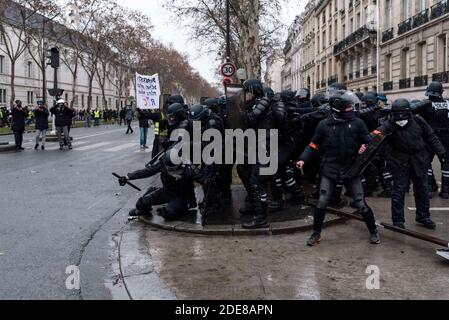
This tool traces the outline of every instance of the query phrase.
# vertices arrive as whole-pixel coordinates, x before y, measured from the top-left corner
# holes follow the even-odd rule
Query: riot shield
[[[245,110],[245,96],[244,89],[242,85],[235,84],[225,85],[226,105],[226,110],[228,117],[229,124],[231,129],[238,129],[247,130],[247,124],[244,116]]]

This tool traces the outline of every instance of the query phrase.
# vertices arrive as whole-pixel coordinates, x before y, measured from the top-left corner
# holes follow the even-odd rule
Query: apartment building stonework
[[[393,100],[399,97],[412,98],[424,98],[425,87],[432,81],[441,81],[449,94],[449,0],[320,0],[318,1],[309,1],[304,11],[295,22],[298,32],[300,59],[300,87],[307,87],[313,93],[325,91],[328,86],[337,81],[343,83],[352,91],[375,91],[386,94]],[[284,68],[284,83],[292,83],[292,66],[286,63],[285,67],[289,66],[289,72]],[[290,32],[289,42],[294,43]],[[293,45],[288,52],[292,56]]]
[[[379,6],[381,39],[380,48],[380,88],[393,99],[400,97],[411,99],[420,99],[425,98],[424,94],[427,85],[432,81],[442,81],[447,94],[449,91],[449,1],[420,0],[416,1],[398,0],[381,1]]]

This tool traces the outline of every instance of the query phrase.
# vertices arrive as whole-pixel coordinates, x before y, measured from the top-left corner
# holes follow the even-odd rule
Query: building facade
[[[24,105],[36,105],[36,101],[43,97],[43,76],[40,68],[36,61],[40,61],[42,45],[38,45],[31,41],[25,50],[19,50],[20,35],[25,38],[25,34],[12,25],[7,25],[2,21],[4,33],[0,38],[0,106],[10,106],[10,101],[12,97],[12,87],[14,86],[15,100],[21,100]],[[68,66],[62,57],[65,51],[70,48],[61,43],[57,43],[52,39],[42,39],[42,43],[48,43],[49,47],[56,45],[60,48],[60,67],[57,71],[59,89],[65,89],[62,97],[76,108],[87,108],[89,93],[89,75],[78,60],[77,76],[74,95],[72,89],[74,80],[72,75],[73,65]],[[97,76],[93,77],[91,100],[91,108],[117,108],[124,106],[133,91],[133,82],[129,80],[120,94],[117,86],[118,80],[116,76],[114,61],[107,64],[108,76],[104,82],[104,96],[106,104],[103,100],[103,91]],[[46,67],[46,88],[51,89],[54,85],[54,69]],[[52,98],[47,91],[47,103]],[[15,55],[18,57],[15,61],[10,57]],[[10,81],[14,72],[14,84]],[[11,55],[7,52],[12,50],[16,50]]]
[[[388,96],[393,98],[402,97],[412,99],[423,99],[426,86],[432,81],[443,81],[447,95],[449,88],[449,0],[386,0],[380,2],[379,9],[381,38],[380,49],[380,87]]]
[[[276,92],[280,92],[282,89],[282,79],[281,74],[284,63],[284,59],[282,51],[278,50],[273,53],[267,60],[266,66],[265,83],[269,86]]]
[[[362,92],[375,91],[387,94],[392,100],[400,97],[411,98],[423,98],[426,85],[432,81],[441,81],[449,92],[449,0],[310,0],[304,11],[291,26],[285,52],[287,60],[283,70],[283,84],[293,84],[284,88],[308,87],[313,94],[325,90],[331,84],[338,81],[345,84],[349,90]],[[299,84],[295,86],[294,66],[291,62],[295,52],[294,43],[298,43],[299,51]]]

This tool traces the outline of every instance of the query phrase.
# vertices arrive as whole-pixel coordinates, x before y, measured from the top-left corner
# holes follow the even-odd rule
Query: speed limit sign
[[[230,63],[226,63],[221,66],[221,72],[222,76],[227,77],[231,77],[235,74],[236,70],[236,66],[234,64]]]

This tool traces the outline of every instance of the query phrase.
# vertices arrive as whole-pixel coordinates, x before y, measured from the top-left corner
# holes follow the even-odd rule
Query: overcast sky
[[[201,52],[199,44],[191,41],[188,31],[182,27],[182,21],[174,19],[170,12],[167,12],[162,6],[165,0],[118,0],[119,4],[125,6],[144,12],[150,17],[153,25],[154,25],[153,36],[164,44],[168,44],[172,43],[177,50],[188,55],[190,64],[208,81],[213,82],[217,81],[215,74],[219,66],[217,61],[215,55],[208,55]],[[284,8],[281,13],[282,19],[287,26],[292,23],[296,15],[300,14],[308,0],[286,0],[288,4]]]

